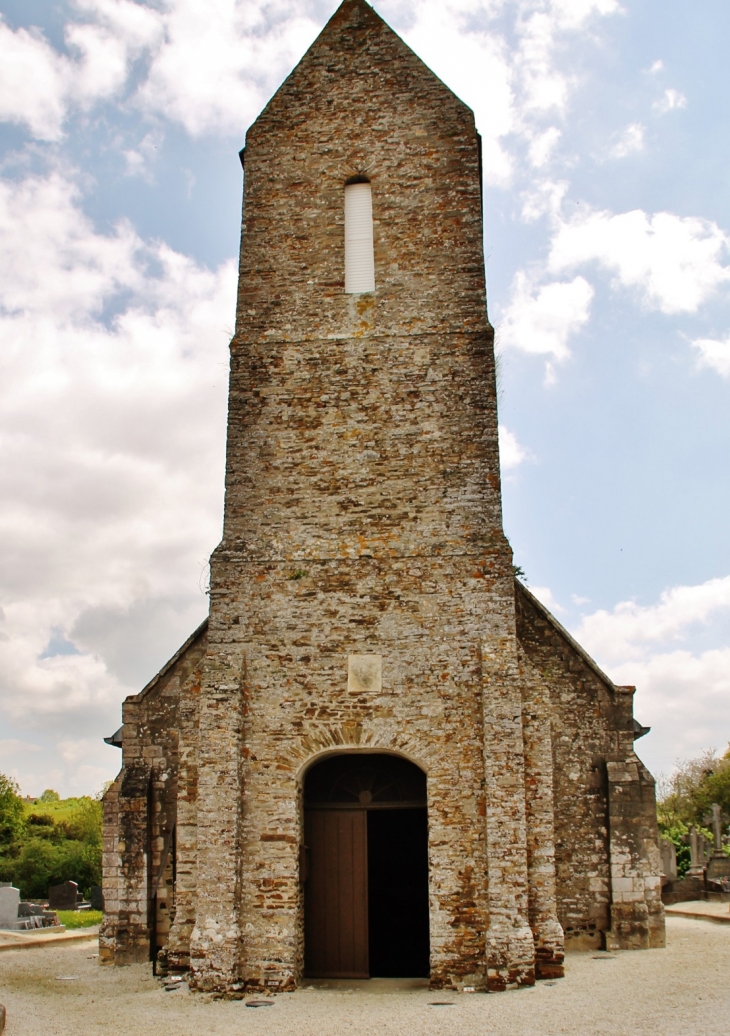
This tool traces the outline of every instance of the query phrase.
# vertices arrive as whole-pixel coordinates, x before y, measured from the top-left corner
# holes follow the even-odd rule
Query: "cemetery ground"
[[[633,952],[568,954],[565,979],[538,983],[534,988],[489,995],[430,991],[422,983],[393,980],[307,984],[297,992],[269,998],[273,1006],[251,1009],[243,1002],[190,993],[185,987],[167,993],[148,965],[100,968],[93,941],[6,952],[0,955],[0,1000],[8,1008],[7,1036],[137,1036],[142,1032],[159,1032],[169,1036],[251,1034],[266,1036],[341,1036],[473,1036],[650,1036],[716,1036],[727,1034],[730,1011],[730,925],[667,916],[667,949]]]

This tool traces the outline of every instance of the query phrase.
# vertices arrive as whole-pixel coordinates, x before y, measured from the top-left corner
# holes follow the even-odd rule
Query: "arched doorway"
[[[429,976],[429,929],[426,777],[422,770],[407,760],[393,755],[369,753],[346,753],[325,758],[307,772],[304,785],[305,837],[304,879],[305,895],[305,973],[312,978],[425,977]]]

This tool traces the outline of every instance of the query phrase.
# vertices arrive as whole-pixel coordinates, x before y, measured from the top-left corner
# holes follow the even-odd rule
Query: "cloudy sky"
[[[139,690],[206,615],[207,560],[221,529],[228,340],[232,331],[242,175],[237,155],[247,127],[334,11],[337,0],[1,0],[0,43],[0,480],[0,767],[34,796],[50,785],[65,794],[94,792],[119,769],[120,753],[100,741],[119,726],[121,699]],[[730,420],[730,134],[728,125],[730,8],[726,0],[691,5],[675,0],[379,0],[375,7],[445,82],[473,108],[484,141],[485,233],[490,314],[500,350],[501,431],[506,531],[531,586],[617,682],[637,684],[635,712],[653,730],[638,746],[654,773],[730,739]]]

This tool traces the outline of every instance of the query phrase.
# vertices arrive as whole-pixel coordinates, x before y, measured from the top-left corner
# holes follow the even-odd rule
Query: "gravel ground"
[[[308,988],[273,998],[273,1006],[251,1009],[244,1002],[216,1000],[181,989],[167,993],[145,965],[100,969],[92,943],[4,952],[0,959],[0,1000],[8,1009],[7,1036],[184,1036],[192,1034],[271,1036],[451,1036],[551,1036],[558,1033],[579,1036],[726,1036],[730,1028],[730,926],[674,917],[667,918],[668,949],[610,954],[570,954],[564,980],[540,983],[534,988],[493,995],[432,992],[416,983],[381,980],[359,983],[330,983],[331,988]]]

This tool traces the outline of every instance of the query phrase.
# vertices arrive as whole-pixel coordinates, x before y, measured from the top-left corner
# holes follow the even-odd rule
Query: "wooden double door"
[[[326,801],[308,801],[305,787],[305,967],[306,975],[319,978],[420,977],[429,975],[429,942],[427,812],[421,794],[413,796],[413,787],[398,788],[383,780],[384,772],[392,776],[392,770],[414,765],[397,757],[366,755],[360,758],[342,757],[328,769],[349,768],[349,792],[340,783]],[[316,781],[309,800],[324,797],[317,792]]]

